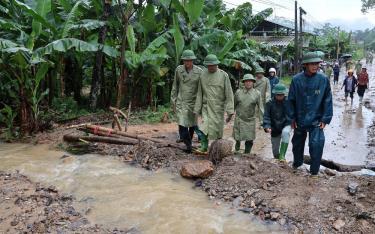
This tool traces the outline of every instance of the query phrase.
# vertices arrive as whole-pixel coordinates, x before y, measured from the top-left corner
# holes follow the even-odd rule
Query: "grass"
[[[150,108],[143,110],[138,110],[132,113],[131,114],[130,120],[130,124],[134,125],[145,124],[151,124],[160,123],[165,113],[167,113],[169,121],[175,121],[175,116],[169,105],[160,105],[155,109],[157,110],[153,110]]]

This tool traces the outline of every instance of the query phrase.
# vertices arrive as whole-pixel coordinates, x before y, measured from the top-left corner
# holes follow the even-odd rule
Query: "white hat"
[[[274,68],[270,68],[269,71],[269,73],[273,72],[276,73],[276,69]]]
[[[367,66],[366,65],[362,65],[362,69],[367,69]]]

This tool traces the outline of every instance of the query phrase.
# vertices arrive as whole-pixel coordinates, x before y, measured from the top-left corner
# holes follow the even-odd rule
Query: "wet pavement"
[[[370,89],[366,91],[362,106],[359,103],[358,96],[355,92],[353,105],[350,105],[350,97],[347,105],[345,104],[344,91],[341,87],[346,73],[343,67],[340,73],[339,84],[334,86],[332,82],[333,104],[333,118],[331,124],[326,127],[325,132],[326,139],[323,158],[328,160],[332,160],[338,163],[350,165],[362,165],[369,163],[367,157],[370,150],[367,144],[367,128],[373,123],[375,106],[374,98],[375,94],[375,80],[375,65],[371,66],[368,65],[368,70],[370,81]],[[259,129],[252,152],[264,156],[268,158],[272,158],[272,154],[270,136]],[[288,161],[293,161],[292,146],[290,142],[286,157]],[[231,124],[225,127],[225,135],[231,139],[232,126]],[[305,154],[309,155],[308,146],[308,139],[306,139]],[[334,79],[331,76],[331,81]]]

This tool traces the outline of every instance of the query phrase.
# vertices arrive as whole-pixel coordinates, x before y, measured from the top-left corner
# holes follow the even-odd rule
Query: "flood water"
[[[280,225],[272,224],[266,225],[258,221],[251,215],[240,212],[228,206],[210,201],[205,193],[199,189],[192,188],[193,184],[177,175],[173,175],[166,172],[150,172],[143,169],[132,167],[121,162],[115,158],[93,155],[74,156],[62,159],[65,152],[49,150],[47,145],[4,144],[0,142],[0,170],[7,171],[17,171],[28,176],[33,180],[48,185],[54,185],[63,193],[69,193],[74,195],[76,199],[75,206],[77,210],[85,214],[91,222],[104,225],[109,228],[127,228],[134,227],[142,233],[281,233]]]

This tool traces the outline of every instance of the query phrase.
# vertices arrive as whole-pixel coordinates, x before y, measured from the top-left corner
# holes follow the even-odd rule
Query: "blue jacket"
[[[281,134],[284,127],[291,124],[287,114],[288,107],[286,97],[283,101],[279,102],[273,98],[272,100],[268,101],[265,107],[263,121],[263,127],[264,129],[269,128],[273,129],[272,130],[271,135],[273,137],[279,136]]]
[[[331,122],[333,114],[332,95],[329,79],[323,73],[317,73],[312,76],[308,77],[306,73],[302,72],[293,77],[290,87],[288,99],[288,115],[291,121],[296,121],[298,128],[309,128],[318,126],[320,122],[327,124]]]
[[[351,92],[355,92],[355,90],[357,86],[358,82],[356,78],[353,76],[352,80],[353,78],[352,84],[352,88]],[[343,81],[343,86],[341,87],[345,87],[345,92],[350,92],[347,88],[348,76],[346,76],[344,82]]]
[[[272,92],[274,88],[279,82],[279,78],[275,76],[274,77],[270,77],[268,78],[270,83],[271,89],[271,97],[275,96],[274,95]]]

